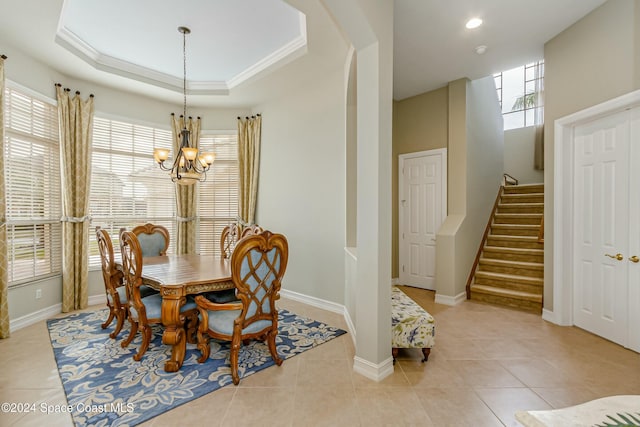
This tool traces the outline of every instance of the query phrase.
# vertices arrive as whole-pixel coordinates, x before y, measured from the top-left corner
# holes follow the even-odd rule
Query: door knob
[[[605,256],[615,259],[617,259],[619,261],[623,260],[623,255],[619,253],[618,253],[615,255],[605,254]]]
[[[635,256],[630,257],[629,260],[635,263],[636,263],[640,262],[640,258],[639,257],[634,255]]]

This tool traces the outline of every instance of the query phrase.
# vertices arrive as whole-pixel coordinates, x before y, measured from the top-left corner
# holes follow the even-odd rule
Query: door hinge
[[[402,269],[402,271],[405,272],[405,267],[403,264]]]

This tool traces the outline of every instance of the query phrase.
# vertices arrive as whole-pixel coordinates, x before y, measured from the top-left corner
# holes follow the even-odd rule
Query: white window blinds
[[[115,252],[119,251],[119,230],[123,227],[129,230],[135,226],[149,222],[165,226],[172,237],[168,253],[173,253],[174,241],[176,234],[175,193],[174,186],[167,174],[159,169],[153,159],[154,148],[171,148],[171,131],[99,117],[95,117],[93,129],[92,168],[90,199],[90,209],[93,227],[100,226],[108,231],[113,241]],[[98,267],[100,263],[94,230],[90,234],[90,267]]]
[[[61,194],[60,185],[58,120],[56,107],[53,101],[44,101],[34,97],[22,90],[7,85],[5,92],[5,138],[4,142],[7,226],[8,260],[8,281],[12,285],[59,273],[61,269]]]
[[[223,228],[236,218],[238,210],[238,191],[239,179],[237,149],[237,135],[233,133],[213,135],[202,135],[200,139],[200,147],[202,151],[207,152],[212,151],[216,153],[216,159],[207,175],[206,181],[200,184],[199,199],[199,217],[200,221],[199,244],[199,253],[220,256],[220,236]]]

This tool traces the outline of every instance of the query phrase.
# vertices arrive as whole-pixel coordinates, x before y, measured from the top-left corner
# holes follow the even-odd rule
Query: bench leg
[[[428,360],[428,359],[431,349],[429,348],[422,348],[422,352],[424,357],[422,361],[423,362],[429,361]]]
[[[394,365],[399,351],[399,349],[394,347],[392,350],[393,363]]]

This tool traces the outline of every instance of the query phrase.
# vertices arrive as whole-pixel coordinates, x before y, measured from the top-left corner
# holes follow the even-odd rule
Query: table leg
[[[184,329],[184,320],[180,313],[180,307],[185,303],[186,298],[182,293],[183,289],[170,289],[162,288],[162,322],[165,328],[162,339],[162,342],[166,345],[172,345],[171,359],[165,362],[165,372],[175,372],[179,370],[182,365],[186,351],[186,333]]]

